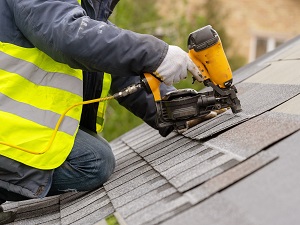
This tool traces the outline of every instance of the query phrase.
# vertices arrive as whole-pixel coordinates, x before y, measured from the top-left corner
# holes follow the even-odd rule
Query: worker
[[[60,194],[69,191],[88,191],[96,189],[109,179],[115,167],[115,160],[109,143],[97,134],[97,129],[103,127],[104,103],[95,103],[74,108],[66,115],[54,138],[53,143],[49,141],[59,117],[65,109],[78,102],[106,96],[108,92],[115,93],[127,86],[139,82],[141,73],[150,73],[162,80],[161,96],[173,89],[172,84],[186,78],[189,70],[196,79],[201,79],[200,72],[184,51],[179,47],[170,45],[150,35],[140,34],[119,28],[109,22],[108,18],[118,1],[111,0],[2,0],[0,4],[0,121],[0,205],[7,201],[17,201]],[[120,99],[119,103],[159,131],[163,137],[172,131],[171,127],[158,129],[155,124],[155,116],[156,112],[153,97],[143,89],[133,94]],[[14,212],[4,212],[0,207],[0,223],[6,223],[14,219]],[[43,152],[50,142],[47,151]]]

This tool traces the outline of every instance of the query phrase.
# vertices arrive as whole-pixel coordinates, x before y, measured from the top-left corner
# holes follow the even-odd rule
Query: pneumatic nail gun
[[[190,33],[188,40],[189,55],[200,71],[204,80],[204,85],[212,88],[212,91],[204,92],[199,92],[192,89],[184,89],[171,92],[162,98],[160,94],[159,88],[161,81],[150,74],[144,74],[145,78],[143,80],[144,86],[153,93],[157,111],[157,126],[160,127],[173,126],[175,130],[182,132],[188,129],[187,121],[206,115],[212,111],[230,107],[233,113],[241,112],[241,105],[239,100],[236,95],[237,91],[236,87],[232,83],[232,72],[226,56],[218,33],[209,25]]]

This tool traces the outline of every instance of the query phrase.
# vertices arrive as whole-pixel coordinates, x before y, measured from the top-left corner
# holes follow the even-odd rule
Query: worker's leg
[[[70,191],[86,191],[93,190],[99,187],[108,180],[114,169],[115,165],[115,159],[110,146],[103,138],[98,136],[89,134],[81,130],[80,129],[76,137],[74,146],[66,161],[54,171],[52,187],[48,195],[53,195]]]

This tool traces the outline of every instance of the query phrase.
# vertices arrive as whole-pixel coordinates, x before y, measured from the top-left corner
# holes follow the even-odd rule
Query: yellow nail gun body
[[[198,30],[197,30],[189,35],[188,42],[189,53],[188,53],[190,57],[200,70],[203,77],[205,81],[209,80],[215,84],[222,88],[230,87],[232,82],[232,72],[226,56],[224,51],[222,45],[221,41],[217,33],[209,26],[207,26]]]
[[[232,84],[232,72],[223,48],[220,38],[215,30],[209,25],[190,33],[188,40],[189,56],[199,69],[203,77],[205,86],[212,88],[212,91],[204,92],[198,92],[192,89],[187,89],[177,90],[169,93],[161,99],[159,88],[161,82],[150,74],[145,74],[144,84],[146,84],[153,94],[156,103],[157,113],[157,125],[160,127],[172,126],[173,124],[175,130],[182,131],[187,130],[187,121],[203,116],[214,110],[231,107],[233,113],[241,112],[241,105],[239,100],[236,95],[237,91],[235,87]]]

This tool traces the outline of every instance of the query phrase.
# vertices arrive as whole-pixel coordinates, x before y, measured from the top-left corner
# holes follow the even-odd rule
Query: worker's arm
[[[122,98],[118,99],[118,101],[121,105],[125,107],[134,114],[139,117],[149,125],[154,128],[157,129],[162,136],[167,136],[173,129],[173,127],[158,128],[155,121],[156,115],[156,108],[154,100],[153,95],[146,92],[144,88],[137,92]],[[115,93],[132,84],[140,82],[140,78],[136,76],[132,76],[128,77],[114,77],[112,81],[111,90],[112,93]],[[177,90],[172,86],[166,86],[163,82],[160,86],[160,90],[161,96],[164,96],[167,92]]]
[[[105,71],[118,76],[126,76],[129,74],[135,75],[144,72],[152,72],[156,70],[164,59],[168,49],[168,45],[164,42],[150,35],[139,34],[110,25],[104,22],[97,21],[90,18],[76,0],[6,0],[9,7],[12,10],[17,27],[30,42],[24,43],[24,47],[36,47],[40,49],[57,61],[69,64],[71,67],[78,68],[89,71]]]

